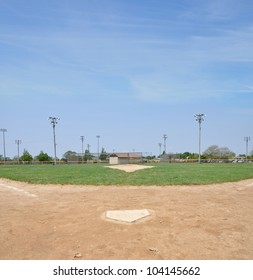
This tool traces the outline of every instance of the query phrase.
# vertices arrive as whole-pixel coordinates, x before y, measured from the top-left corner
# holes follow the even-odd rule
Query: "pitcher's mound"
[[[127,172],[133,172],[139,170],[150,168],[152,168],[155,166],[148,166],[133,164],[124,164],[120,165],[106,166],[104,166],[109,168],[121,170]]]

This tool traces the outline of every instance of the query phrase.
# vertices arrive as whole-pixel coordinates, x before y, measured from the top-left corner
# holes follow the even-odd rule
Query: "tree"
[[[253,150],[252,150],[249,155],[249,157],[253,159]]]
[[[29,162],[31,162],[33,159],[32,155],[25,149],[24,150],[23,154],[20,158],[20,161]]]
[[[35,160],[43,162],[50,161],[52,161],[52,159],[48,154],[43,152],[42,150],[39,155],[35,157]]]
[[[155,156],[146,156],[145,159],[147,160],[151,160],[155,159]]]
[[[221,147],[220,150],[220,154],[221,158],[227,159],[230,158],[235,157],[236,154],[228,148],[226,147]]]
[[[183,153],[182,153],[179,155],[181,159],[197,159],[198,158],[198,154],[195,153],[185,152]]]
[[[203,156],[210,159],[226,159],[231,158],[235,156],[235,153],[228,148],[226,147],[220,147],[217,145],[213,145],[209,147],[203,152]]]
[[[219,158],[219,146],[217,145],[213,145],[209,147],[203,152],[203,155],[207,158]]]
[[[100,154],[100,157],[99,157],[101,161],[108,159],[107,158],[107,153],[103,147]]]
[[[68,161],[76,161],[78,160],[78,156],[76,152],[72,151],[66,151],[68,152],[64,153],[63,158],[67,160]]]
[[[93,158],[93,157],[89,150],[87,149],[86,148],[84,155],[84,159],[85,161],[90,160],[94,159]]]

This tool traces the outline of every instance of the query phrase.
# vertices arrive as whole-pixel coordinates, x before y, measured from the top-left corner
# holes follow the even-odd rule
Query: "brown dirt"
[[[144,169],[153,168],[155,167],[153,166],[148,166],[132,164],[121,164],[123,165],[118,165],[104,166],[107,168],[117,169],[127,172],[133,172]]]
[[[141,187],[119,186],[88,186],[34,185],[0,179],[0,259],[68,259],[124,259],[253,259],[253,180],[246,180],[241,182],[216,185],[195,186]],[[104,218],[105,211],[110,210],[144,209],[148,209],[153,214],[148,218],[134,224],[119,223],[109,221]]]

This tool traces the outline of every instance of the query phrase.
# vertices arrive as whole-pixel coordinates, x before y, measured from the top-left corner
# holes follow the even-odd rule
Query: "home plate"
[[[143,209],[139,210],[120,210],[110,211],[106,211],[105,216],[107,219],[111,219],[117,221],[131,223],[133,223],[151,215],[147,209]]]

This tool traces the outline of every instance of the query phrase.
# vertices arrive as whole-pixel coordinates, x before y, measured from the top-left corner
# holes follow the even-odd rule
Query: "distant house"
[[[110,154],[109,159],[109,163],[112,164],[122,164],[137,163],[141,163],[142,161],[142,154],[140,153],[135,152],[133,153],[116,153]]]

